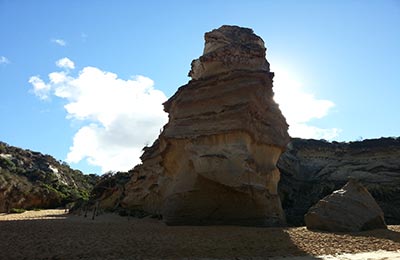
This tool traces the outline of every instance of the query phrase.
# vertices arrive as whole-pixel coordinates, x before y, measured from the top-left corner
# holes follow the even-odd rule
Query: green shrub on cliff
[[[48,155],[44,155],[40,153],[11,146],[0,141],[0,201],[5,202],[0,204],[0,212],[10,211],[10,209],[24,209],[62,207],[69,203],[79,200],[88,200],[90,191],[99,178],[98,176],[93,174],[85,175],[81,171],[71,169],[67,164]]]
[[[15,213],[20,214],[25,212],[27,210],[23,209],[17,208],[12,208],[10,211],[10,213]]]

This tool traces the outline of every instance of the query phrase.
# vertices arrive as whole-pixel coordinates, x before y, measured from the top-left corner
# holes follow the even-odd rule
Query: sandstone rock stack
[[[277,161],[289,141],[286,122],[273,98],[272,83],[273,74],[269,69],[269,64],[265,58],[265,49],[263,40],[250,29],[233,26],[224,26],[205,34],[205,48],[202,56],[192,62],[192,68],[188,75],[193,78],[189,83],[181,87],[164,105],[165,111],[169,113],[169,120],[159,137],[151,147],[146,147],[142,158],[143,164],[135,167],[133,177],[125,187],[125,197],[121,203],[125,207],[162,215],[166,223],[174,225],[189,224],[229,224],[271,226],[284,224],[285,220],[277,190],[280,174],[276,166]]]
[[[382,210],[365,187],[357,181],[352,178],[342,189],[335,191],[330,195],[324,198],[311,208],[305,216],[305,222],[308,229],[313,229],[329,231],[333,231],[350,232],[383,228],[387,228]]]

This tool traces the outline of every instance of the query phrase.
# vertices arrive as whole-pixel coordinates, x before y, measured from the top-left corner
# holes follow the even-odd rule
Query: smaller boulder
[[[354,232],[375,229],[387,229],[383,212],[372,196],[362,184],[352,178],[345,186],[322,199],[315,205],[309,209],[308,213],[305,216],[305,222],[308,229],[315,230],[320,230],[336,232]]]

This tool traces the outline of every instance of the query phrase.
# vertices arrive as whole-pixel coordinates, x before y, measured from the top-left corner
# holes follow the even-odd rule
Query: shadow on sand
[[[47,219],[34,220],[0,221],[0,250],[4,259],[155,259],[265,259],[278,256],[306,256],[307,254],[296,246],[292,241],[286,230],[282,228],[264,228],[229,226],[189,226],[169,227],[160,221],[152,219],[130,219],[108,215],[100,215],[94,220],[80,216],[62,214],[60,215],[43,215]],[[320,259],[308,255],[308,259]]]
[[[394,231],[395,230],[390,230],[390,226],[389,225],[388,229],[378,229],[369,231],[365,231],[357,233],[351,233],[352,236],[359,236],[375,238],[390,240],[396,243],[400,243],[400,232]]]

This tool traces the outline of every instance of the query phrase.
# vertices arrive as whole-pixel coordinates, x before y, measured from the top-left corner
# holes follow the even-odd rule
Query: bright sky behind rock
[[[191,60],[203,54],[204,33],[225,24],[252,28],[256,34],[264,39],[267,50],[267,58],[275,75],[274,82],[275,98],[290,125],[289,133],[294,137],[347,141],[385,136],[400,136],[400,98],[400,2],[395,0],[357,1],[130,1],[56,1],[0,0],[0,92],[2,99],[0,106],[1,125],[0,140],[13,145],[50,154],[87,173],[92,172],[99,173],[111,170],[128,170],[138,163],[142,147],[151,144],[168,120],[160,105],[181,86],[187,83]]]

